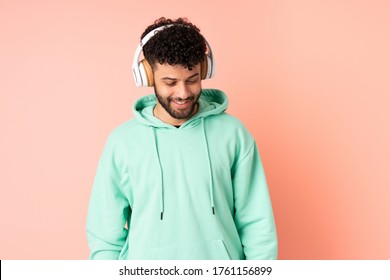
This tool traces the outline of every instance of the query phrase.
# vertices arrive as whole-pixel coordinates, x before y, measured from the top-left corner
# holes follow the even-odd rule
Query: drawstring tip
[[[163,212],[161,212],[160,219],[161,220],[163,220]]]
[[[212,209],[213,215],[215,215],[215,208],[213,206]]]

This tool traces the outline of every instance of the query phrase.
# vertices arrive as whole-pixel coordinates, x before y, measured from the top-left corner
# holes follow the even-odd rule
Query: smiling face
[[[181,125],[193,116],[197,112],[198,108],[197,102],[200,96],[201,90],[200,63],[190,70],[180,65],[173,65],[156,63],[154,66],[154,87],[157,100],[157,104],[154,110],[154,115],[164,122],[173,125]]]

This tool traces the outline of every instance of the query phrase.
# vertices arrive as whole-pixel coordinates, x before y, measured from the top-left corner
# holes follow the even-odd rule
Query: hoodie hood
[[[198,112],[183,124],[182,123],[181,127],[191,126],[196,124],[200,122],[201,118],[207,117],[213,115],[217,115],[223,112],[227,109],[228,105],[228,99],[225,93],[219,90],[215,89],[202,89],[200,97],[198,101],[199,107]],[[133,109],[133,113],[136,119],[141,123],[148,126],[152,126],[156,128],[161,128],[172,129],[176,127],[165,123],[160,120],[153,115],[153,110],[157,102],[155,94],[151,94],[138,99],[135,103]]]

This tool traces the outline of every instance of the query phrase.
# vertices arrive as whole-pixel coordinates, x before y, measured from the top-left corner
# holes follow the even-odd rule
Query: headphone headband
[[[144,59],[141,61],[138,60],[145,44],[159,31],[170,27],[176,24],[169,24],[167,25],[161,26],[154,29],[147,34],[142,39],[140,43],[137,47],[134,55],[132,67],[134,79],[137,87],[147,86],[151,86],[154,84],[153,77],[153,73],[150,74],[151,68],[148,62]],[[205,38],[205,41],[207,46],[208,52],[205,56],[205,63],[207,71],[203,79],[207,79],[213,77],[215,74],[215,65],[211,48],[209,44]]]

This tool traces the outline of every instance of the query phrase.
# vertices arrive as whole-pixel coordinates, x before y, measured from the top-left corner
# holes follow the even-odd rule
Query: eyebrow
[[[160,79],[163,80],[177,81],[177,79],[175,78],[168,77],[164,77]],[[197,76],[199,76],[199,73],[196,73],[187,78],[185,79],[187,80],[191,79]]]

